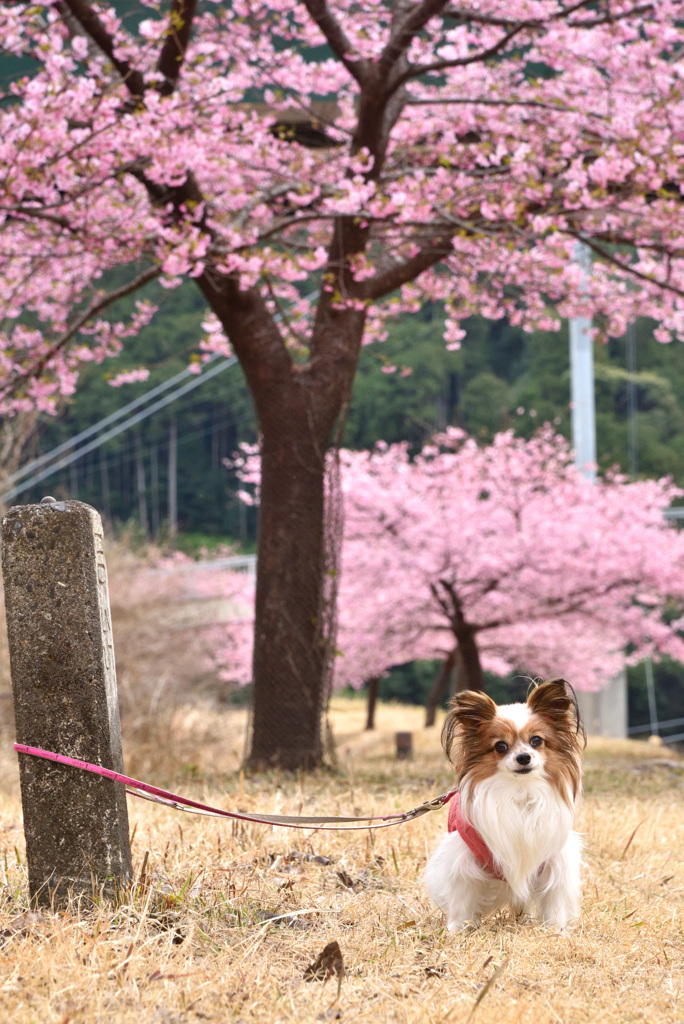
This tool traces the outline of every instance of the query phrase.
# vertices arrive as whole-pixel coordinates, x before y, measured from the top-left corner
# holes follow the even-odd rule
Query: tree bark
[[[321,722],[328,662],[334,637],[326,635],[328,624],[325,620],[329,568],[326,529],[326,456],[335,425],[348,402],[365,324],[365,310],[337,310],[327,298],[319,304],[308,363],[298,363],[292,358],[280,330],[257,291],[240,291],[235,280],[204,274],[197,282],[221,322],[239,359],[253,398],[261,432],[261,473],[253,670],[254,695],[253,732],[246,765],[254,769],[277,767],[289,770],[311,770],[323,761]]]
[[[459,677],[456,692],[461,692],[465,690],[472,690],[478,692],[485,692],[485,681],[480,659],[476,633],[472,627],[467,627],[457,633],[459,656]]]
[[[436,713],[437,708],[446,694],[451,677],[457,660],[458,648],[454,648],[447,656],[429,692],[426,702],[426,710],[425,727],[427,728],[435,725]]]
[[[367,718],[365,728],[367,732],[375,729],[375,714],[380,685],[380,677],[376,676],[368,680]]]
[[[323,754],[321,727],[324,670],[327,653],[321,629],[325,548],[324,512],[325,438],[319,445],[292,419],[279,433],[264,432],[262,440],[262,464],[253,670],[254,700],[252,744],[247,764],[253,768],[311,769],[321,762]]]

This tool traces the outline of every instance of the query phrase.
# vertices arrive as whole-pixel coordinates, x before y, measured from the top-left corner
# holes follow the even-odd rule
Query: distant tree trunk
[[[459,655],[459,677],[456,692],[460,692],[464,690],[471,690],[479,692],[485,692],[485,682],[479,654],[479,650],[475,630],[471,627],[466,625],[460,629],[457,634]]]
[[[104,449],[101,446],[99,456],[101,480],[101,487],[103,508],[105,516],[108,522],[111,522],[110,492],[107,459]]]
[[[436,711],[442,700],[447,692],[452,673],[457,660],[458,648],[454,648],[447,656],[442,665],[441,669],[430,690],[426,702],[426,709],[425,728],[435,725]]]
[[[376,676],[368,680],[367,716],[365,727],[367,731],[375,729],[375,713],[380,685],[380,677]]]
[[[159,477],[158,454],[158,447],[155,443],[151,448],[151,465],[150,469],[151,491],[151,515],[152,533],[155,538],[158,538],[160,526],[159,493]]]
[[[78,460],[74,460],[70,465],[69,470],[69,497],[72,499],[77,499],[78,495],[78,466],[77,464]]]

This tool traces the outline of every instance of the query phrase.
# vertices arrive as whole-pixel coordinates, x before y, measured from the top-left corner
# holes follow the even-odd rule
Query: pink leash
[[[412,820],[447,803],[458,790],[454,789],[405,812],[382,816],[347,816],[329,817],[250,814],[223,810],[172,793],[106,768],[63,755],[15,742],[14,748],[18,753],[30,755],[72,767],[122,783],[131,795],[166,805],[182,811],[263,824],[296,828],[339,829],[341,824],[342,830],[388,827]],[[375,822],[375,824],[352,824],[359,822]]]

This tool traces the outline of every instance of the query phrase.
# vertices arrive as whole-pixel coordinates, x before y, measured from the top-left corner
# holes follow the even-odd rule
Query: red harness
[[[462,813],[460,805],[460,793],[456,792],[449,803],[448,820],[448,832],[457,832],[475,856],[481,866],[491,873],[497,879],[504,880],[504,875],[496,864],[492,853],[479,833],[472,824]]]

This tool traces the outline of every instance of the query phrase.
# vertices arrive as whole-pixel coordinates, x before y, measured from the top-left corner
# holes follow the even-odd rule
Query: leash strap
[[[433,810],[438,809],[448,802],[457,791],[452,790],[405,812],[381,816],[300,816],[257,814],[223,810],[167,791],[103,767],[53,752],[15,742],[14,749],[19,753],[41,758],[98,775],[123,784],[131,795],[165,805],[181,811],[269,825],[304,829],[351,830],[388,827],[409,821]]]

